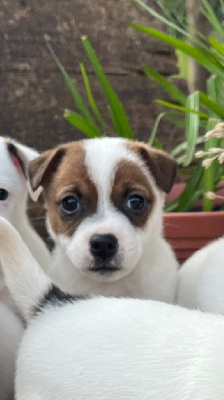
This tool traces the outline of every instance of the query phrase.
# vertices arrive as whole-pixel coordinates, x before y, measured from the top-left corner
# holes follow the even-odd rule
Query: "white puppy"
[[[51,256],[46,246],[42,240],[32,227],[28,219],[27,212],[27,206],[28,190],[26,177],[27,167],[29,162],[38,156],[38,152],[32,149],[22,145],[10,139],[0,137],[0,157],[1,161],[0,172],[0,215],[10,221],[19,232],[34,256],[42,267],[48,267],[51,262]],[[0,300],[12,308],[14,308],[4,284],[0,265]]]
[[[224,314],[224,236],[206,246],[192,255],[182,266],[179,271],[177,298],[177,304],[191,308],[196,308],[208,312]]]
[[[15,355],[17,351],[22,335],[23,331],[22,323],[20,321],[9,308],[4,305],[5,304],[0,303],[0,400],[12,400],[14,393],[14,387],[15,365]]]
[[[157,299],[173,303],[176,289],[177,262],[173,252],[163,236],[162,227],[162,212],[165,195],[171,189],[176,173],[176,162],[164,152],[153,149],[142,143],[115,138],[100,138],[68,143],[46,152],[30,163],[29,170],[30,182],[33,190],[43,187],[47,211],[47,217],[49,232],[56,243],[56,247],[51,275],[55,283],[69,293],[82,294],[82,293]]]
[[[224,317],[190,310],[164,303],[147,300],[108,298],[100,297],[92,299],[79,298],[67,295],[55,287],[28,250],[19,235],[7,221],[0,219],[0,255],[7,283],[12,294],[17,302],[27,321],[27,329],[22,341],[18,357],[16,383],[16,400],[94,400],[150,400],[223,400],[224,390]]]
[[[48,266],[51,261],[51,256],[43,242],[31,226],[26,213],[28,191],[26,177],[26,170],[29,161],[38,156],[38,152],[9,139],[0,137],[0,158],[1,162],[0,169],[0,216],[4,217],[12,223],[20,233],[26,243],[41,266]],[[5,285],[0,264],[0,327],[0,400],[12,398],[14,375],[14,368],[16,348],[21,337],[22,329],[20,322],[11,312],[18,314],[18,310]],[[3,304],[8,307],[4,308]]]

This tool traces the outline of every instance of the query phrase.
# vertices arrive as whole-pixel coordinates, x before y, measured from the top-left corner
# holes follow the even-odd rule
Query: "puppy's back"
[[[177,302],[180,305],[186,307],[199,309],[203,311],[214,313],[224,314],[224,236],[206,246],[192,255],[183,265],[180,269],[178,279]]]
[[[0,303],[0,363],[0,400],[7,400],[13,398],[14,389],[13,384],[15,373],[15,354],[17,350],[19,343],[21,339],[23,330],[22,325],[17,317],[4,305]]]
[[[224,319],[220,316],[205,314],[158,302],[140,300],[105,298],[86,299],[53,306],[48,303],[31,324],[24,338],[18,361],[17,391],[18,400],[31,400],[34,393],[42,399],[68,400],[105,399],[109,400],[120,399],[144,400],[148,399],[159,400],[204,400],[223,400],[224,386]]]

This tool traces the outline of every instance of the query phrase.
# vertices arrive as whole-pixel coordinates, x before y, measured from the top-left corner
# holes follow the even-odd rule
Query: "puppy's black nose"
[[[94,234],[90,239],[90,250],[92,255],[96,257],[101,257],[99,258],[105,259],[113,257],[116,253],[118,245],[118,242],[115,236],[111,234]]]

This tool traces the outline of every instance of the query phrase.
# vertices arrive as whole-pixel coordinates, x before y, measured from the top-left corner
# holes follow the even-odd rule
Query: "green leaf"
[[[90,61],[94,71],[98,79],[100,85],[108,102],[112,118],[113,123],[116,131],[118,135],[126,138],[133,139],[134,135],[132,130],[127,116],[125,112],[122,104],[119,99],[117,95],[110,84],[98,59],[94,50],[90,42],[86,36],[83,36],[82,39],[83,45],[87,55]]]
[[[200,103],[204,106],[210,111],[211,111],[221,118],[223,118],[224,110],[223,112],[223,107],[221,106],[217,103],[213,101],[204,93],[200,91],[199,93]]]
[[[188,146],[188,141],[187,143],[186,141],[182,143],[174,148],[170,153],[171,156],[174,157],[181,153],[181,152],[186,150]],[[196,144],[200,144],[204,142],[204,137],[198,137],[196,141]]]
[[[200,188],[198,191],[196,187],[195,191],[192,192],[190,196],[186,197],[183,198],[183,206],[179,206],[179,204],[178,199],[172,202],[169,202],[165,205],[164,210],[166,212],[186,212],[192,210],[192,209],[197,201],[201,198],[202,194],[202,190]]]
[[[213,37],[209,37],[209,42],[214,49],[223,57],[224,53],[224,45],[222,44],[214,38]]]
[[[212,75],[208,80],[207,78],[207,93],[209,98],[211,98],[211,100],[218,104],[223,105],[224,101],[223,81],[223,78],[221,79],[216,76]]]
[[[210,166],[211,167],[205,168],[204,167],[203,179],[203,183],[204,185],[203,190],[204,194],[203,201],[203,211],[211,211],[213,207],[213,200],[211,200],[206,197],[206,193],[210,191],[213,192],[215,191],[215,177],[217,166],[217,162],[213,161]],[[217,138],[211,138],[205,142],[205,144],[204,151],[207,152],[210,148],[215,147],[217,147],[218,143],[218,142]],[[216,124],[220,122],[220,120],[212,118],[209,118],[207,125],[207,129],[206,130],[207,132],[215,128]]]
[[[196,189],[188,199],[188,201],[185,201],[185,203],[182,209],[181,210],[182,212],[186,212],[192,210],[192,209],[195,205],[195,204],[201,197],[203,192],[202,189]]]
[[[207,0],[201,0],[202,4],[202,8],[201,9],[206,18],[210,23],[216,32],[222,36],[223,36],[223,29],[222,25],[218,19],[213,9]]]
[[[164,112],[165,113],[160,113],[157,117],[154,124],[153,128],[151,132],[150,138],[148,142],[149,146],[153,146],[153,142],[154,143],[158,128],[160,122],[163,117],[166,113]]]
[[[216,62],[212,58],[211,51],[208,55],[204,50],[204,52],[195,46],[193,46],[183,41],[173,37],[172,36],[150,27],[141,25],[134,23],[130,23],[131,26],[137,30],[151,36],[156,38],[170,45],[174,48],[179,50],[193,58],[206,69],[220,77],[223,76],[223,67],[220,63]]]
[[[90,106],[98,121],[104,133],[106,131],[105,124],[97,106],[93,95],[89,80],[88,76],[86,72],[85,67],[83,63],[80,63],[80,68],[82,75],[84,83],[88,98]]]
[[[82,96],[75,84],[72,80],[63,66],[56,55],[52,47],[48,41],[46,43],[49,50],[55,62],[59,68],[72,95],[74,100],[75,105],[81,114],[89,123],[93,124],[97,129],[97,127],[93,118],[87,106],[86,106]]]
[[[64,113],[64,116],[66,120],[85,134],[91,138],[103,136],[102,135],[100,131],[95,125],[88,121],[84,118],[75,112],[66,109]]]
[[[150,146],[154,146],[155,148],[155,140],[159,141],[156,139],[156,135],[158,130],[159,123],[160,123],[163,117],[164,117],[164,119],[168,120],[173,123],[176,123],[176,119],[171,118],[173,117],[168,118],[167,115],[182,115],[182,113],[178,112],[173,112],[167,111],[169,112],[163,112],[158,115],[156,119],[152,130],[150,136],[148,143]]]
[[[142,8],[152,15],[155,18],[160,21],[164,23],[172,29],[173,29],[178,32],[179,32],[186,37],[190,37],[190,35],[187,31],[183,29],[179,26],[163,16],[157,12],[152,8],[145,4],[143,1],[139,0],[128,0],[136,3]]]
[[[172,83],[166,78],[154,70],[149,67],[150,66],[145,66],[143,69],[144,73],[149,77],[150,77],[157,83],[164,88],[175,101],[177,101],[183,105],[185,105],[186,99],[186,97],[182,91],[180,91],[176,85]]]
[[[221,7],[221,11],[224,16],[224,5],[223,0],[219,0],[220,5]]]
[[[171,76],[174,78],[184,79],[186,81],[188,80],[189,74],[189,56],[185,54],[181,51],[176,49],[175,51],[177,59],[177,61],[178,73]]]
[[[217,77],[213,75],[208,79],[207,80],[207,89],[208,97],[214,102],[218,104],[220,104],[220,102],[223,106],[223,79],[221,82]],[[210,116],[214,117],[215,118],[218,116],[213,114],[215,114],[211,108]],[[222,119],[223,117],[223,112],[222,110],[221,117]],[[221,84],[221,92],[219,91],[220,87]]]
[[[156,100],[156,103],[158,103],[167,107],[171,108],[185,112],[196,114],[202,118],[206,120],[208,119],[208,115],[200,111],[198,111],[194,109],[188,108],[190,107],[185,107],[174,104],[166,101],[160,100]]]
[[[186,140],[188,144],[187,148],[186,157],[184,164],[184,166],[188,166],[191,163],[194,156],[195,149],[197,141],[199,130],[199,115],[195,113],[191,112],[187,112],[186,115],[186,125],[185,134]],[[197,91],[191,94],[187,97],[186,106],[187,110],[188,108],[197,112],[199,111],[200,104],[199,97],[199,92]]]
[[[202,194],[201,189],[203,173],[203,168],[201,164],[202,163],[199,163],[197,168],[193,174],[190,180],[187,184],[183,193],[179,196],[178,200],[178,204],[175,210],[176,211],[180,212],[181,211],[187,211],[192,208],[195,202],[200,196]]]
[[[184,0],[172,0],[172,2],[167,2],[167,0],[158,0],[158,3],[164,15],[168,17],[169,21],[178,21],[173,23],[177,24],[178,22],[178,27],[180,27],[184,26],[185,16],[185,7],[183,1]],[[179,35],[180,31],[179,33],[175,32],[175,35]],[[170,27],[172,32],[172,27]]]

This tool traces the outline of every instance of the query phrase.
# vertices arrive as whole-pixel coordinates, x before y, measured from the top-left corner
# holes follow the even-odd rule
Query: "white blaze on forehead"
[[[119,161],[123,159],[131,161],[136,163],[141,166],[142,163],[136,155],[127,149],[126,145],[126,140],[117,138],[104,138],[100,139],[94,139],[86,141],[84,145],[84,149],[86,153],[85,160],[86,165],[89,177],[93,182],[96,186],[99,198],[99,205],[105,207],[110,200],[110,196],[112,189],[113,184],[117,165]]]

